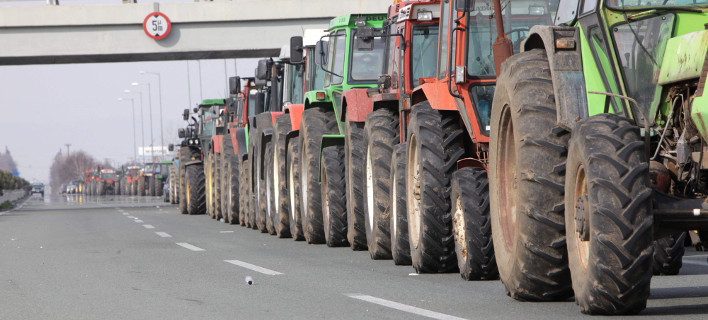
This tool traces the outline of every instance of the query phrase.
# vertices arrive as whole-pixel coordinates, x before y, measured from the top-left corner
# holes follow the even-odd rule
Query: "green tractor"
[[[492,110],[489,177],[494,248],[501,278],[509,295],[515,299],[536,301],[563,300],[573,296],[584,314],[635,314],[646,308],[652,274],[677,274],[680,268],[686,230],[708,231],[708,159],[706,155],[708,134],[708,101],[703,95],[708,69],[706,53],[708,46],[708,3],[704,0],[621,1],[561,0],[555,10],[554,26],[536,26],[529,31],[521,45],[521,52],[505,61],[499,75]],[[528,10],[550,10],[542,6]]]

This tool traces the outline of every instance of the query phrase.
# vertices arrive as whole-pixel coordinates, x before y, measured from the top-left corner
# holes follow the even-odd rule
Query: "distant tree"
[[[0,170],[1,170],[12,173],[14,172],[18,172],[17,166],[14,160],[11,155],[9,150],[6,145],[6,148],[5,153],[0,153]]]
[[[66,156],[60,150],[55,156],[52,164],[50,168],[50,184],[52,188],[59,188],[61,184],[69,182],[73,180],[78,180],[82,179],[84,172],[97,167],[97,161],[91,156],[81,150],[73,152],[70,155]]]

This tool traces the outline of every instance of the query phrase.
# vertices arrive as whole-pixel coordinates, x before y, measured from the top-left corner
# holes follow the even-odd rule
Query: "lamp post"
[[[142,83],[135,82],[131,83],[132,86],[147,85],[148,87],[149,104],[150,126],[150,138],[151,156],[153,164],[155,162],[154,149],[153,127],[152,115],[151,102],[151,92],[150,83]]]
[[[131,92],[131,91],[126,89],[125,91],[124,89],[124,93],[127,94],[135,93],[139,95],[140,99],[139,98],[140,103],[141,115],[141,136],[143,151],[145,146],[144,141],[144,123],[143,118],[144,120],[143,112],[142,93],[140,92]],[[142,160],[142,161],[144,165],[144,156]]]
[[[160,128],[161,150],[161,156],[164,146],[165,146],[164,142],[163,129],[163,117],[162,110],[161,89],[161,77],[160,73],[154,72],[139,71],[141,72],[138,72],[142,75],[148,74],[153,75],[157,75],[158,83],[159,109],[160,107]]]
[[[132,161],[137,161],[137,154],[136,135],[136,129],[135,116],[135,112],[134,99],[132,98],[125,98],[127,99],[121,98],[116,99],[119,101],[125,101],[130,100],[132,105],[132,115],[133,123],[134,143],[134,160]]]

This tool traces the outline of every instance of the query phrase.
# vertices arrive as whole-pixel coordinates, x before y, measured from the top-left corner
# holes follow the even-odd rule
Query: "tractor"
[[[117,178],[115,170],[111,169],[101,169],[99,174],[95,181],[96,185],[96,195],[115,195],[116,191],[116,178]]]
[[[705,154],[708,124],[704,119],[708,105],[703,96],[708,67],[706,53],[708,49],[708,7],[704,1],[594,1],[560,0],[555,9],[554,24],[530,28],[519,45],[521,52],[505,61],[499,74],[492,107],[489,158],[489,182],[492,232],[499,273],[508,294],[514,299],[535,301],[564,300],[572,296],[584,314],[635,314],[645,309],[653,274],[678,274],[684,249],[685,230],[708,231],[708,174]],[[550,10],[540,6],[529,10]]]
[[[183,116],[183,120],[187,122],[187,127],[178,129],[178,137],[183,140],[180,142],[178,175],[179,209],[181,214],[188,214],[193,215],[206,213],[206,186],[203,157],[202,144],[199,134],[203,126],[195,116],[203,117],[203,112],[198,108],[193,108],[194,116],[189,109],[184,109]]]

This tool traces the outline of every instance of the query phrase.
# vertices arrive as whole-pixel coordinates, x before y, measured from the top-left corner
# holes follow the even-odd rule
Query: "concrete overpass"
[[[48,64],[173,60],[263,57],[278,55],[280,49],[293,35],[301,35],[305,28],[326,28],[331,17],[352,13],[375,13],[384,12],[392,1],[372,0],[240,0],[221,2],[150,3],[146,4],[134,3],[95,5],[63,5],[0,7],[0,65]],[[144,33],[142,24],[147,15],[155,10],[167,15],[173,24],[168,36],[161,40],[153,40]]]

